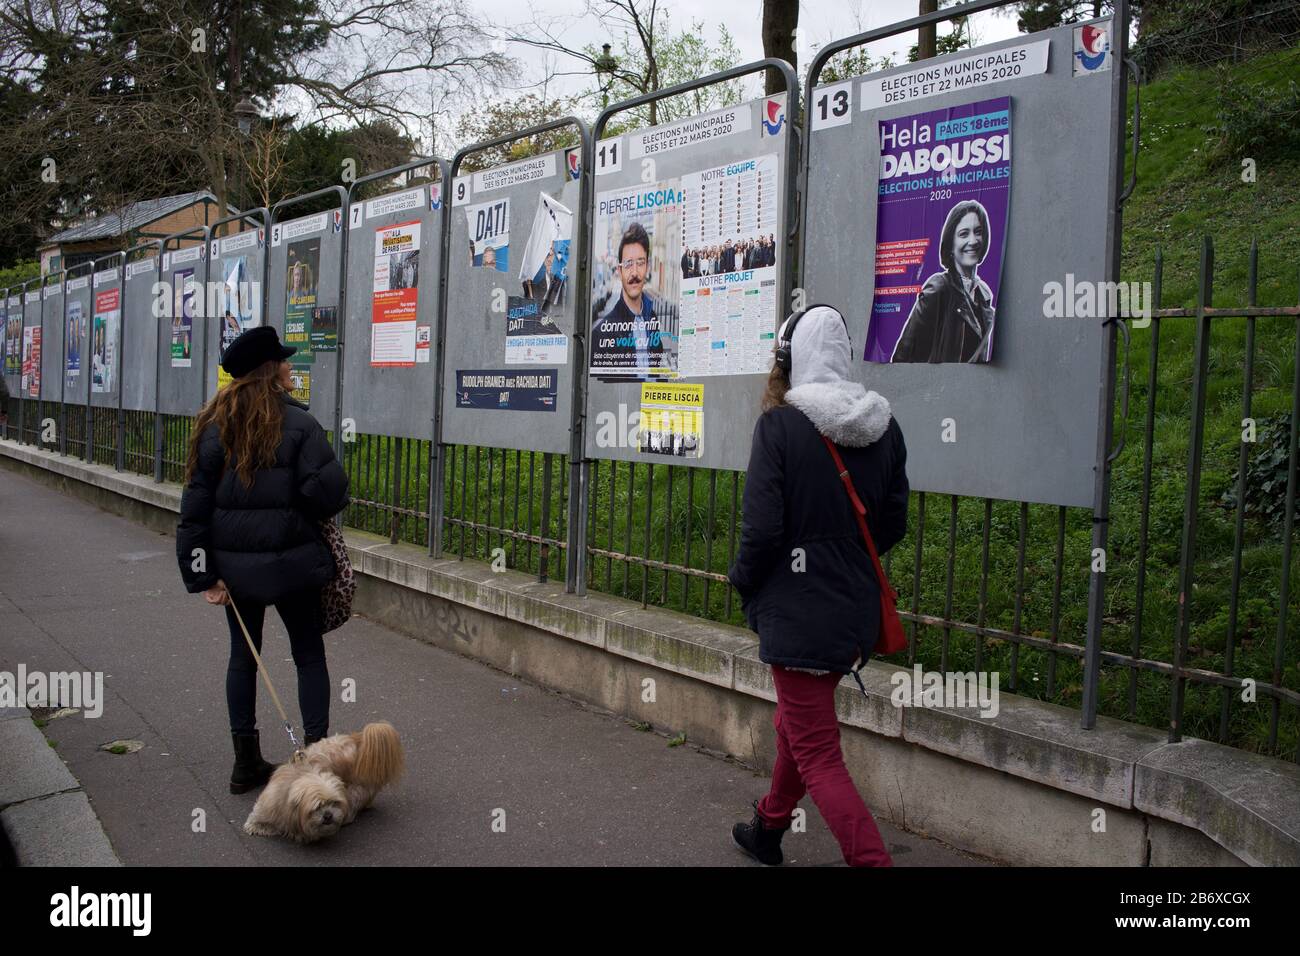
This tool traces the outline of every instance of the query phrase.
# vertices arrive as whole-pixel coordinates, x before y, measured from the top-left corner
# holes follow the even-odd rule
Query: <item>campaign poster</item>
[[[456,404],[458,408],[490,409],[524,411],[555,411],[557,406],[558,368],[529,370],[456,370]]]
[[[311,325],[312,313],[317,303],[321,238],[317,236],[290,243],[287,250],[286,272],[284,344],[298,349],[297,359],[310,361],[312,356],[311,339]]]
[[[377,228],[375,232],[370,365],[374,367],[411,367],[417,361],[417,325],[419,260],[421,240],[421,223],[416,220]]]
[[[538,303],[540,314],[547,315],[564,305],[567,281],[574,213],[557,200],[543,192],[539,194],[538,205],[528,239],[521,256],[519,278],[525,296]]]
[[[870,362],[947,363],[988,363],[992,358],[995,319],[1006,236],[1011,169],[1010,97],[1003,97],[881,121],[878,125],[880,149],[874,291],[863,359]]]
[[[298,361],[296,355],[290,359],[290,376],[292,384],[291,396],[298,401],[305,405],[310,405],[312,365],[306,361]]]
[[[84,325],[85,321],[81,302],[77,300],[69,300],[67,307],[66,327],[65,370],[68,378],[78,378],[80,370],[80,358],[81,344],[84,337]]]
[[[41,375],[41,346],[42,330],[39,326],[31,327],[24,326],[23,331],[23,346],[21,370],[22,378],[20,390],[31,398],[39,398]]]
[[[549,316],[543,312],[543,302],[539,299],[522,296],[509,296],[507,304],[507,322],[505,356],[505,364],[563,364],[567,362],[567,338]]]
[[[475,267],[496,269],[501,272],[509,272],[510,201],[507,197],[490,202],[466,206],[471,263]]]
[[[91,340],[91,391],[98,393],[112,392],[115,388],[114,372],[117,355],[121,289],[115,288],[95,294],[93,326]]]
[[[643,453],[686,458],[700,458],[702,453],[703,386],[671,383],[643,383],[641,387],[640,411],[638,429],[638,450]]]
[[[174,297],[170,349],[170,362],[172,368],[188,368],[192,366],[193,322],[197,304],[197,287],[192,281],[194,269],[176,270],[173,280],[173,293]]]
[[[4,366],[4,375],[14,375],[19,373],[18,359],[21,335],[21,319],[10,308],[5,312]]]
[[[592,233],[593,259],[590,370],[597,378],[608,381],[675,378],[678,374],[677,335],[682,274],[677,266],[682,243],[682,192],[680,180],[672,179],[654,183],[598,193]]]
[[[336,307],[317,307],[312,310],[310,330],[310,344],[312,353],[321,352],[337,352],[338,334],[338,319]]]
[[[241,333],[260,324],[260,299],[255,285],[251,281],[246,255],[227,259],[224,266],[224,305],[221,319],[218,362],[218,389],[225,387],[233,379],[220,365],[226,350]]]

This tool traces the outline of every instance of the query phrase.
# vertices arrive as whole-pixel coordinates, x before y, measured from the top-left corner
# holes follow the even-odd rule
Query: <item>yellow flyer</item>
[[[640,420],[638,431],[639,452],[687,458],[700,458],[702,446],[703,384],[643,383],[641,389]]]

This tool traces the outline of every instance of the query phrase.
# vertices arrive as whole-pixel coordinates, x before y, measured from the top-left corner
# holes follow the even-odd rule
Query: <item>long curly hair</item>
[[[786,405],[785,396],[790,387],[790,382],[788,374],[784,369],[774,363],[767,381],[761,407],[762,412],[766,412],[775,407]]]
[[[211,423],[217,426],[227,466],[233,463],[237,475],[245,487],[251,487],[256,469],[274,466],[276,452],[281,441],[284,412],[282,398],[285,391],[279,380],[279,361],[269,360],[252,371],[232,381],[203,406],[193,424],[189,439],[185,481],[190,481],[197,468],[200,438]]]

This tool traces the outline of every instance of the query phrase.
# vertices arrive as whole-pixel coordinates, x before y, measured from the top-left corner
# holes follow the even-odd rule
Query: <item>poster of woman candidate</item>
[[[91,390],[97,393],[105,393],[114,391],[114,370],[116,361],[121,295],[120,287],[95,294],[92,336],[91,373]]]
[[[991,360],[1000,273],[1004,254],[1011,169],[1010,97],[1004,97],[882,121],[878,124],[880,151],[874,293],[864,359],[871,362],[983,363]]]
[[[67,378],[74,378],[79,376],[81,343],[85,333],[83,312],[81,302],[74,299],[68,302],[67,317],[65,367]]]

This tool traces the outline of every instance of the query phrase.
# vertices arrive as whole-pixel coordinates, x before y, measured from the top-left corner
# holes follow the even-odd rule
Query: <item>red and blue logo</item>
[[[1074,56],[1078,60],[1080,69],[1076,72],[1092,72],[1108,68],[1110,50],[1109,33],[1107,29],[1094,25],[1085,25],[1075,30],[1075,47]]]
[[[776,136],[782,129],[786,121],[784,99],[768,99],[765,103],[765,115],[762,121],[762,125],[765,135]]]
[[[579,180],[581,173],[581,152],[579,147],[572,147],[566,150],[565,157],[566,166],[570,180]]]

